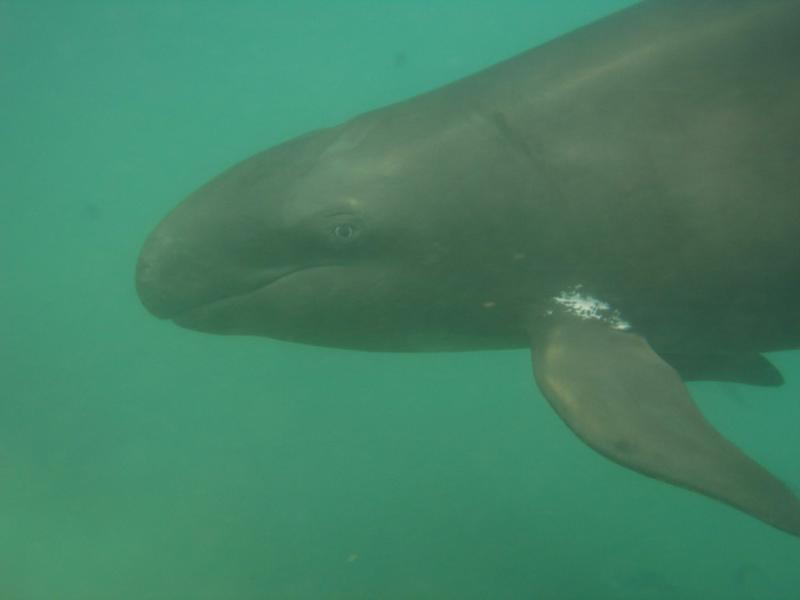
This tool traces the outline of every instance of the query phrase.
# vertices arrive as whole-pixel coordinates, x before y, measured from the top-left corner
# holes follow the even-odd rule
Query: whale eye
[[[319,240],[329,248],[350,252],[362,245],[364,235],[364,226],[361,220],[356,216],[348,214],[349,215],[336,215],[324,225],[324,229],[320,232],[325,236]]]
[[[355,236],[356,230],[352,224],[348,223],[342,223],[335,226],[333,230],[334,235],[340,240],[347,240],[351,239]]]

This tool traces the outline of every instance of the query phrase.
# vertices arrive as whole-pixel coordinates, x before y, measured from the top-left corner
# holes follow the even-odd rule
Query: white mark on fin
[[[568,291],[563,291],[553,299],[569,313],[583,319],[595,319],[606,323],[616,330],[627,330],[631,328],[630,324],[622,318],[618,310],[614,309],[607,303],[591,296],[579,293],[583,285],[578,285]],[[553,311],[548,311],[549,315]]]

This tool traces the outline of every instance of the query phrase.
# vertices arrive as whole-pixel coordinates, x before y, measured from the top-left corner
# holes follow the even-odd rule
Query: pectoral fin
[[[784,381],[780,372],[767,358],[758,353],[744,354],[739,353],[697,354],[669,354],[660,354],[671,366],[677,370],[684,381],[700,381],[704,380],[736,382],[751,385],[776,387],[783,385]]]
[[[553,317],[546,326],[531,329],[533,368],[538,385],[554,409],[574,432],[591,447],[618,463],[652,477],[702,493],[727,503],[767,523],[792,534],[800,536],[800,502],[784,484],[747,456],[715,430],[696,407],[678,373],[658,356],[641,336],[613,329],[600,321]]]

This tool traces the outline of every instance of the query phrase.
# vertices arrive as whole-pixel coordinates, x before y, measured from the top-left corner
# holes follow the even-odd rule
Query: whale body
[[[239,163],[190,195],[157,226],[143,246],[135,274],[138,294],[149,311],[180,326],[216,334],[261,336],[315,345],[376,351],[424,352],[530,348],[538,388],[569,427],[591,447],[623,466],[722,501],[791,534],[800,535],[800,502],[787,486],[718,433],[693,403],[684,382],[702,378],[776,387],[783,377],[762,353],[800,347],[800,3],[786,0],[647,0],[455,83],[280,144]]]

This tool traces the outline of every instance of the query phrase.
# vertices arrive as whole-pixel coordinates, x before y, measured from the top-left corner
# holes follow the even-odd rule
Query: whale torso
[[[535,377],[542,393],[571,429],[594,449],[624,466],[722,500],[792,534],[800,535],[800,503],[789,489],[713,429],[692,401],[683,381],[706,379],[779,386],[783,378],[761,352],[800,348],[800,2],[785,0],[648,0],[460,81],[278,145],[236,165],[189,196],[150,234],[137,265],[137,290],[149,311],[191,329],[222,334],[255,335],[315,345],[378,351],[432,351],[530,347]]]

